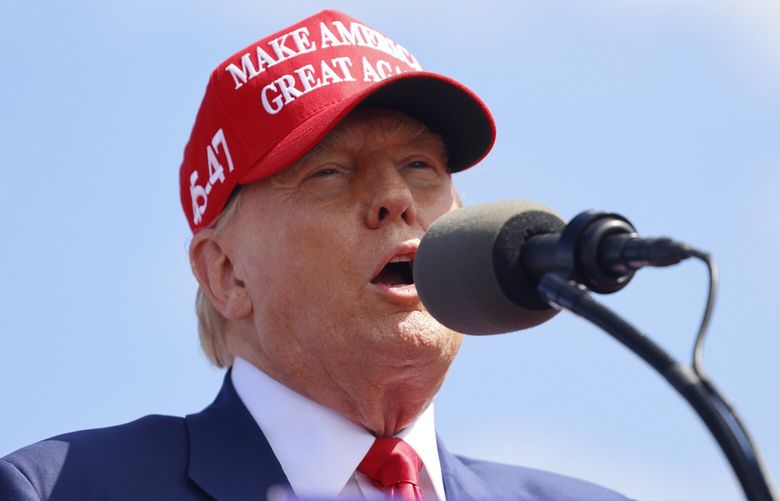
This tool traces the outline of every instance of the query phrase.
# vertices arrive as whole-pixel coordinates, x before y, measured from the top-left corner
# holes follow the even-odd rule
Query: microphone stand
[[[554,307],[566,309],[598,326],[641,358],[669,382],[674,388],[693,408],[709,429],[727,458],[741,485],[747,499],[751,501],[776,501],[780,499],[774,493],[762,462],[747,430],[725,398],[718,391],[714,385],[690,366],[678,362],[644,334],[614,312],[597,301],[590,295],[585,287],[555,272],[550,272],[543,275],[537,287],[543,298]]]

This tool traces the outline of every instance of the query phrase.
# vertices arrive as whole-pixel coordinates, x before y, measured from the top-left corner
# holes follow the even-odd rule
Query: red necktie
[[[358,471],[370,478],[374,484],[386,494],[389,499],[408,501],[423,501],[424,497],[419,480],[419,472],[423,465],[422,461],[412,447],[399,438],[377,438],[358,467]]]

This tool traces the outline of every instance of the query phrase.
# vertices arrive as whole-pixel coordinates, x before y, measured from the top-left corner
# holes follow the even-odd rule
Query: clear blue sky
[[[756,0],[694,0],[451,2],[217,2],[16,2],[5,6],[0,25],[0,151],[2,155],[0,246],[0,403],[0,456],[30,442],[71,430],[117,424],[149,413],[186,414],[208,405],[223,377],[199,353],[193,304],[195,285],[187,264],[188,229],[178,201],[177,170],[210,70],[228,54],[325,7],[336,7],[376,27],[412,50],[426,68],[454,76],[476,90],[494,111],[499,133],[493,153],[478,167],[455,178],[467,204],[522,197],[542,202],[569,218],[588,207],[624,213],[646,235],[667,234],[713,252],[722,270],[722,290],[705,355],[705,367],[749,425],[775,480],[780,480],[780,368],[775,285],[780,279],[780,10],[776,2]],[[437,401],[438,428],[451,451],[552,470],[603,483],[636,498],[656,500],[740,500],[740,491],[724,458],[697,417],[663,380],[606,335],[566,313],[539,328],[511,335],[468,339]],[[622,293],[605,299],[675,355],[687,359],[706,293],[705,268],[692,261],[672,269],[642,271]]]

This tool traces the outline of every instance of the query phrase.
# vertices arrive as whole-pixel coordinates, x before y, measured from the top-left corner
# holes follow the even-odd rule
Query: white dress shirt
[[[283,385],[241,358],[236,358],[233,364],[232,381],[238,395],[261,429],[288,479],[295,494],[302,497],[346,497],[354,499],[384,499],[382,493],[371,484],[370,480],[355,470],[375,440],[372,434],[332,409],[310,400]],[[444,490],[435,433],[433,403],[416,420],[396,436],[409,444],[419,455],[424,465],[420,473],[421,488],[427,500],[445,500]]]

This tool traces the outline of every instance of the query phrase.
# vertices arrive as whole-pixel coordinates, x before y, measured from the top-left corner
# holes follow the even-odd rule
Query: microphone
[[[568,225],[551,209],[531,201],[509,200],[495,203],[465,207],[444,215],[432,224],[421,241],[413,265],[413,276],[420,299],[428,311],[442,324],[458,332],[481,335],[503,333],[532,327],[550,319],[558,312],[538,294],[537,285],[542,276],[550,272],[556,272],[583,285],[594,292],[609,293],[622,289],[632,277],[635,270],[645,266],[668,266],[689,257],[691,248],[667,238],[640,239],[628,219],[616,214],[591,211],[580,213]]]
[[[600,327],[654,368],[690,404],[712,433],[729,461],[748,499],[777,500],[759,455],[747,430],[728,402],[700,370],[701,344],[712,312],[718,270],[709,254],[667,238],[640,238],[628,220],[617,214],[588,211],[581,213],[566,225],[554,211],[541,205],[526,201],[506,201],[492,204],[473,206],[448,213],[434,222],[420,242],[413,264],[413,276],[421,301],[434,318],[453,330],[470,334],[495,334],[528,328],[546,321],[556,313],[551,304],[565,308]],[[611,293],[625,287],[635,270],[645,266],[668,266],[688,257],[696,257],[706,262],[710,275],[710,290],[705,311],[694,346],[692,366],[682,365],[631,324],[592,298],[588,291]],[[536,290],[541,289],[550,302],[543,300]]]

